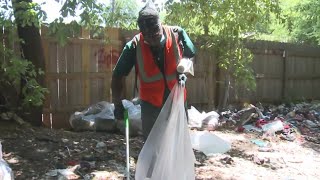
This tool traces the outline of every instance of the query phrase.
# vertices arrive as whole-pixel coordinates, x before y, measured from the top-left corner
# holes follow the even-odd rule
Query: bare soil
[[[0,140],[3,146],[4,158],[9,164],[12,169],[17,180],[36,179],[58,179],[58,177],[48,173],[53,170],[70,168],[78,165],[73,174],[69,176],[69,179],[124,179],[125,167],[125,140],[123,135],[103,132],[75,132],[63,130],[57,130],[40,127],[30,127],[20,126],[13,122],[9,121],[0,121]],[[262,140],[269,143],[268,152],[262,152],[261,148],[251,142],[252,139],[260,138],[254,134],[242,133],[237,133],[231,130],[220,130],[213,133],[232,143],[232,149],[225,154],[218,154],[207,158],[202,152],[195,151],[197,161],[196,166],[196,179],[202,180],[217,179],[279,179],[283,180],[288,179],[319,179],[320,173],[320,145],[308,142],[300,138],[293,142],[286,141],[276,137]],[[134,137],[130,139],[130,152],[132,163],[132,177],[134,168],[139,152],[143,145],[142,137]]]

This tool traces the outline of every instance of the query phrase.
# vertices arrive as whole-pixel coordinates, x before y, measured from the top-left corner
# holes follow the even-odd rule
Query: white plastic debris
[[[284,128],[283,122],[279,120],[272,122],[266,124],[262,126],[262,130],[265,132],[270,133],[275,133],[275,132],[283,130]]]
[[[210,130],[214,130],[218,125],[219,115],[217,112],[213,111],[207,113],[205,112],[200,113],[195,107],[191,106],[191,107],[192,108],[188,109],[189,123],[189,127],[194,128],[206,129]]]
[[[107,146],[104,142],[98,142],[96,146],[96,148],[103,148]]]
[[[13,173],[11,169],[5,160],[3,159],[2,148],[1,141],[0,144],[0,180],[13,180],[14,178],[14,177]]]
[[[77,165],[73,167],[68,169],[59,169],[51,170],[45,174],[47,175],[45,176],[54,177],[58,177],[58,179],[78,179],[79,177],[78,175],[73,172],[80,166],[78,165]]]
[[[207,131],[196,131],[190,133],[192,146],[195,149],[202,152],[207,156],[209,156],[215,154],[221,154],[225,153],[231,149],[231,143],[228,143],[230,142],[224,140],[216,135],[213,134]]]

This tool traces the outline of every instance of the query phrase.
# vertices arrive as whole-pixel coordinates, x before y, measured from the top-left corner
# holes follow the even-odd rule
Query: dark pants
[[[157,107],[147,102],[143,101],[141,101],[141,112],[142,128],[144,140],[146,140],[157,118],[162,108],[163,107]]]
[[[143,136],[144,140],[146,140],[150,132],[160,113],[163,106],[157,107],[145,101],[141,101],[141,114],[142,126]],[[167,98],[170,93],[171,92],[167,89],[164,94],[163,105],[164,105],[165,102]],[[187,107],[187,103],[185,103],[187,118],[188,119]]]

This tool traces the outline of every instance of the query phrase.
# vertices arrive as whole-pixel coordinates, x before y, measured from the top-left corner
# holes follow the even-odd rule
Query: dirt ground
[[[61,130],[54,130],[46,128],[24,127],[8,121],[0,121],[0,140],[3,146],[4,158],[9,164],[14,171],[15,179],[19,180],[34,179],[58,179],[59,173],[52,170],[76,167],[73,174],[67,175],[71,179],[124,179],[125,167],[125,140],[123,135],[100,132],[76,132]],[[197,161],[196,166],[196,179],[202,180],[217,179],[279,179],[284,180],[299,179],[319,179],[320,173],[320,145],[305,141],[301,138],[293,142],[282,140],[278,138],[264,139],[264,141],[269,143],[269,148],[261,148],[250,141],[259,137],[254,134],[242,133],[238,133],[232,130],[220,130],[213,133],[232,143],[232,149],[228,152],[224,154],[217,154],[208,158],[201,152],[195,151]],[[133,170],[139,153],[143,144],[141,137],[135,137],[130,139],[130,152],[132,163],[131,165]]]

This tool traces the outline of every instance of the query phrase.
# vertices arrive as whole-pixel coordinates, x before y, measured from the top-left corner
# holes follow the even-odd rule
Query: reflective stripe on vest
[[[140,40],[139,34],[134,37],[136,38],[137,46],[137,52],[136,50],[137,58],[137,62],[141,79],[143,81],[147,83],[153,82],[156,81],[163,79],[163,76],[161,72],[155,75],[149,77],[147,76],[145,71],[144,66],[141,47],[140,42],[139,44]],[[172,30],[170,28],[171,37],[172,37],[174,52],[177,65],[179,63],[177,62],[181,59],[180,58],[177,41],[174,34]],[[167,81],[170,81],[176,79],[176,73],[166,76]]]

